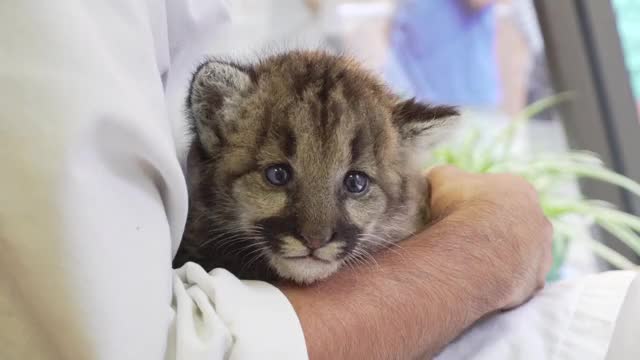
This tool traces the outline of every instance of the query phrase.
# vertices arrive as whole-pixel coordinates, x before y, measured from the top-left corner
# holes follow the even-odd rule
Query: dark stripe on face
[[[377,167],[385,167],[385,163],[389,161],[390,152],[397,152],[397,147],[393,146],[393,136],[385,129],[384,125],[380,125],[374,124],[374,120],[379,124],[383,124],[384,122],[383,117],[376,114],[371,114],[370,118],[373,120],[369,122],[369,128],[371,136],[372,149],[376,164]]]
[[[339,212],[340,211],[342,215],[338,221],[336,225],[335,233],[337,234],[336,239],[337,241],[346,243],[344,247],[341,254],[336,257],[338,258],[343,258],[349,255],[357,245],[358,241],[358,236],[362,234],[362,229],[360,228],[349,220],[346,214],[346,210],[341,203]]]
[[[399,196],[397,200],[399,206],[400,206],[404,205],[407,201],[408,194],[407,191],[408,185],[408,181],[407,177],[402,176],[399,192]]]
[[[321,77],[321,86],[317,96],[319,100],[320,104],[320,112],[319,127],[321,131],[325,136],[325,141],[327,137],[327,125],[329,114],[328,101],[330,93],[333,83],[329,78],[330,74],[330,67],[326,65],[325,69]]]
[[[258,132],[256,137],[255,144],[256,142],[255,151],[257,154],[266,141],[269,135],[272,126],[273,120],[273,115],[274,110],[273,108],[273,104],[266,104],[263,115],[263,121],[261,122],[262,126]]]
[[[407,190],[408,192],[409,180],[406,176],[402,176],[399,184],[395,188],[396,191],[392,194],[389,188],[386,186],[384,186],[388,184],[380,184],[380,188],[381,188],[387,200],[386,203],[385,208],[383,212],[389,216],[391,216],[398,212],[402,212],[404,207],[409,200]]]
[[[326,126],[325,131],[328,139],[331,135],[335,133],[336,129],[341,122],[344,112],[344,105],[341,101],[343,99],[335,99],[330,102],[328,106],[329,106],[330,120]]]
[[[355,85],[353,84],[348,81],[343,81],[341,82],[342,88],[342,94],[344,98],[347,102],[351,101],[355,96],[356,95],[356,91],[353,86]]]
[[[357,162],[361,157],[365,149],[365,145],[366,145],[364,137],[364,133],[362,129],[357,129],[350,143],[350,163],[353,164]]]
[[[308,103],[310,115],[310,118],[316,120],[320,118],[321,117],[321,113],[322,105],[317,99],[313,98],[308,102]]]
[[[282,151],[287,158],[292,158],[296,155],[297,142],[295,134],[287,122],[286,124],[280,124],[277,129],[277,137],[279,141],[279,145]]]
[[[326,101],[326,104],[329,108],[329,114],[330,118],[327,119],[327,123],[325,125],[325,133],[329,136],[336,131],[334,130],[339,124],[345,110],[345,104],[343,103],[343,99],[339,94],[338,90],[341,83],[345,75],[344,71],[341,71],[331,77],[331,86],[330,91],[337,95],[334,96],[332,101]]]
[[[311,61],[307,61],[305,65],[305,70],[295,75],[293,79],[293,87],[297,97],[302,98],[305,91],[311,84],[311,79],[313,68],[313,64]]]
[[[257,225],[262,227],[265,237],[272,247],[272,249],[276,252],[280,250],[280,239],[284,236],[288,235],[291,236],[296,234],[296,226],[297,220],[294,214],[290,216],[274,216],[263,219],[257,222]]]

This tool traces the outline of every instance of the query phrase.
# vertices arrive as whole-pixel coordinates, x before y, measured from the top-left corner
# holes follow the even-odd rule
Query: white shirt
[[[0,186],[0,359],[66,358],[71,359],[262,359],[307,358],[304,337],[296,314],[282,293],[267,283],[243,282],[221,269],[206,275],[197,265],[173,272],[170,262],[179,244],[187,213],[186,185],[177,154],[184,151],[179,99],[188,84],[189,73],[205,55],[203,43],[215,47],[215,36],[228,17],[222,1],[202,0],[181,1],[77,0],[37,1],[33,0],[0,1]]]

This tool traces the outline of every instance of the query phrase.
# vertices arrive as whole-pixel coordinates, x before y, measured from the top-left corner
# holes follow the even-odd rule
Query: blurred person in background
[[[387,70],[387,78],[392,87],[406,94],[414,96],[421,100],[437,103],[450,103],[462,106],[482,109],[487,108],[492,109],[498,107],[502,97],[496,50],[496,5],[494,0],[469,0],[461,1],[439,0],[426,1],[407,0],[399,2],[396,15],[391,26],[390,47],[392,59]]]
[[[533,0],[514,0],[512,3],[512,9],[511,13],[515,28],[519,32],[528,51],[528,58],[524,67],[525,85],[525,90],[524,106],[549,97],[553,95],[553,90],[549,73],[543,39],[539,27],[535,11]],[[554,115],[554,109],[547,109],[538,114],[534,115],[534,119],[552,119]]]

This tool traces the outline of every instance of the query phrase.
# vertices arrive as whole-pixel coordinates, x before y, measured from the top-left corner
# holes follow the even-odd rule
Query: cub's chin
[[[320,280],[327,278],[338,270],[342,261],[328,261],[311,256],[291,257],[285,257],[275,254],[270,256],[269,260],[269,264],[281,278],[291,280],[297,283],[307,285]]]

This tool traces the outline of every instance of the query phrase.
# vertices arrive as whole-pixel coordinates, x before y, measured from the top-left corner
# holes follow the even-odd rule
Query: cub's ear
[[[403,143],[407,145],[413,145],[432,146],[445,139],[447,135],[456,126],[459,113],[455,107],[449,106],[434,106],[416,102],[414,98],[396,103],[392,113],[393,121],[399,132]]]
[[[199,66],[192,77],[186,102],[186,112],[196,136],[206,150],[212,151],[224,141],[225,133],[228,128],[228,123],[234,119],[225,119],[223,110],[230,100],[244,95],[253,84],[251,74],[253,70],[250,68],[223,61],[209,60]]]

